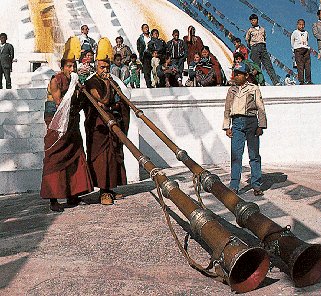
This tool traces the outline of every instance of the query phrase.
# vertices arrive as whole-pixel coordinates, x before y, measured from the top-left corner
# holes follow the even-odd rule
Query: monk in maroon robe
[[[195,29],[193,26],[189,26],[188,29],[188,35],[183,37],[184,42],[187,44],[188,53],[187,56],[187,64],[189,65],[194,59],[194,54],[197,53],[201,53],[201,51],[203,47],[203,43],[202,39],[198,36],[195,35]]]
[[[50,114],[45,112],[45,120],[48,128],[47,133],[44,139],[45,145],[45,155],[43,163],[43,172],[40,195],[43,198],[50,199],[50,210],[61,212],[65,209],[62,204],[58,203],[57,198],[61,199],[66,198],[69,205],[77,205],[80,200],[78,196],[92,191],[93,187],[83,148],[82,138],[80,133],[79,124],[79,113],[81,106],[77,90],[75,90],[71,97],[69,116],[66,127],[66,131],[62,133],[48,125],[55,120],[53,117],[54,113]],[[70,85],[71,77],[74,67],[74,62],[69,60],[61,60],[62,71],[53,77],[50,82],[48,89],[57,108],[62,103]]]
[[[93,181],[95,187],[100,187],[100,194],[101,204],[108,205],[113,204],[114,200],[123,197],[110,189],[127,183],[126,174],[124,163],[123,145],[115,134],[109,130],[108,126],[103,120],[94,106],[89,101],[85,110],[86,119],[85,121],[87,152],[87,161]],[[129,109],[127,105],[121,101],[116,101],[116,93],[107,78],[109,74],[110,66],[110,61],[107,59],[103,60],[98,60],[96,66],[96,74],[85,82],[86,89],[98,102],[99,105],[107,112],[113,116],[124,133],[127,133],[129,124]]]

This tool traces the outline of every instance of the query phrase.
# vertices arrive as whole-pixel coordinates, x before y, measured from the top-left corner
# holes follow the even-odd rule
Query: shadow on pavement
[[[48,201],[42,200],[38,194],[33,194],[27,193],[14,196],[4,196],[0,197],[0,238],[1,242],[0,249],[0,274],[1,272],[0,288],[6,287],[28,260],[29,255],[36,249],[43,239],[48,229],[55,219],[57,214],[50,211]]]

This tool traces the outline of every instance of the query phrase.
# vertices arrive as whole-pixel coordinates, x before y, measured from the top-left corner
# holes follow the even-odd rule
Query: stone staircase
[[[43,147],[43,138],[45,129],[43,121],[44,99],[46,95],[45,89],[40,89],[31,88],[27,89],[7,90],[0,90],[0,182],[0,194],[4,194],[39,190],[42,171]]]

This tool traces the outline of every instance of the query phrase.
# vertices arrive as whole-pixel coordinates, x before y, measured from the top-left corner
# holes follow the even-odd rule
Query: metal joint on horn
[[[201,233],[202,229],[206,223],[216,220],[213,214],[210,210],[197,208],[190,214],[190,227],[193,233],[194,234],[200,236],[201,236]]]
[[[153,181],[157,174],[163,175],[165,173],[159,173],[163,170],[160,168],[156,168],[158,167],[154,168],[150,171],[150,177]]]
[[[108,121],[107,124],[110,130],[111,130],[114,125],[117,125],[117,122],[114,120],[112,119]]]
[[[144,168],[145,164],[150,161],[150,158],[147,156],[143,155],[139,157],[138,161],[140,165]]]
[[[292,226],[288,225],[280,231],[269,234],[267,236],[266,235],[262,241],[262,246],[269,252],[274,254],[278,256],[280,256],[281,252],[280,251],[280,244],[279,240],[283,237],[294,237],[293,233],[291,231],[291,227]],[[268,238],[273,235],[277,235],[277,238],[273,240],[269,240]]]
[[[169,198],[170,195],[170,191],[174,189],[175,188],[179,188],[179,184],[176,181],[172,181],[168,180],[166,181],[161,184],[162,194],[167,198]]]
[[[203,187],[204,191],[208,192],[210,193],[215,182],[221,182],[219,177],[216,175],[211,174],[209,171],[206,170],[202,172],[200,176],[200,181]]]
[[[251,215],[255,213],[260,212],[259,206],[256,204],[252,202],[249,202],[241,201],[235,206],[235,210],[236,222],[242,227],[246,227],[246,223],[248,219]]]
[[[137,118],[140,118],[143,114],[144,116],[144,112],[142,110],[138,109],[139,110],[135,111],[135,114]]]
[[[176,157],[178,160],[183,162],[189,159],[189,157],[186,151],[179,148],[178,148],[175,153]]]

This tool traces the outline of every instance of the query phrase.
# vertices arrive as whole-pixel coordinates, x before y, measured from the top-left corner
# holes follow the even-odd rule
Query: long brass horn
[[[309,244],[296,237],[290,230],[289,227],[283,228],[261,213],[259,207],[254,203],[245,201],[223,184],[218,176],[207,171],[188,156],[187,152],[181,149],[174,143],[150,120],[144,115],[143,111],[139,109],[126,97],[112,80],[110,80],[111,84],[121,98],[134,112],[138,118],[142,119],[147,126],[174,152],[178,160],[183,162],[194,175],[200,176],[202,186],[205,191],[211,193],[229,209],[235,216],[239,226],[247,228],[261,240],[264,247],[279,257],[288,265],[290,275],[296,287],[302,287],[316,284],[321,278],[321,244]]]
[[[247,292],[256,288],[264,280],[269,268],[269,258],[267,252],[262,248],[258,247],[250,248],[243,242],[224,228],[215,217],[214,213],[206,209],[201,208],[195,201],[180,190],[177,182],[169,180],[164,174],[160,174],[158,169],[147,156],[143,155],[138,149],[126,136],[121,130],[112,116],[103,110],[92,96],[86,90],[82,90],[95,107],[109,128],[129,150],[138,161],[141,166],[150,174],[154,182],[159,185],[164,196],[170,199],[190,222],[190,226],[193,232],[201,237],[212,250],[212,257],[214,260],[215,274],[220,277],[228,283],[232,290],[239,292]]]

